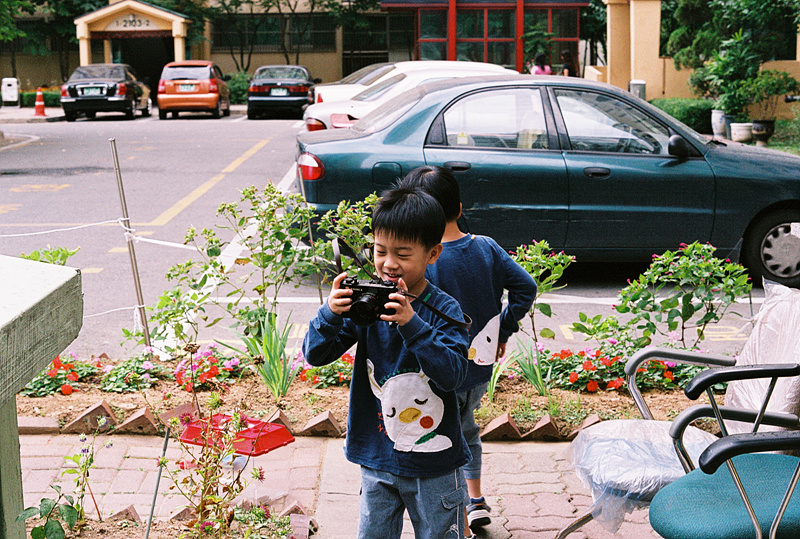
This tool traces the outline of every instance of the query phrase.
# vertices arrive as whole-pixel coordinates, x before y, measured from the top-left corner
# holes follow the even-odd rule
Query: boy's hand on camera
[[[347,277],[347,273],[341,273],[334,278],[332,288],[328,298],[328,303],[329,307],[334,314],[341,316],[346,312],[350,310],[352,290],[348,288],[341,288],[341,282]]]
[[[395,313],[391,315],[381,315],[382,320],[390,322],[394,322],[402,326],[409,322],[415,313],[411,305],[411,298],[399,292],[395,292],[388,296],[389,300],[384,306],[388,309],[394,309]],[[399,278],[397,285],[399,290],[407,291],[406,285],[403,279]]]

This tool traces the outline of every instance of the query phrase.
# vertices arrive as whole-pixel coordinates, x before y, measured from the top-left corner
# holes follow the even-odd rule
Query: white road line
[[[246,117],[248,116],[244,115],[232,120],[232,122],[240,122],[248,118]]]
[[[296,164],[293,163],[278,185],[277,188],[281,193],[288,194],[293,183],[294,183],[296,175]]]

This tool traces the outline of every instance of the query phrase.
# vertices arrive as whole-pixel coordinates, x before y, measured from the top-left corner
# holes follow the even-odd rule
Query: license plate
[[[195,85],[193,84],[180,84],[178,89],[182,92],[191,92],[195,90]]]
[[[103,94],[103,89],[100,87],[85,87],[87,88],[83,88],[82,95],[87,96],[98,96]]]
[[[284,88],[272,88],[270,91],[270,95],[273,96],[287,96],[288,94],[288,90]]]

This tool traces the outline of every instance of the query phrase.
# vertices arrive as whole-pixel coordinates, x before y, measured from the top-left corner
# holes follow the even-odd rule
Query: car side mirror
[[[314,78],[313,81],[315,84],[318,84],[322,82],[322,79],[320,78]]]
[[[669,137],[668,148],[668,153],[671,155],[683,160],[687,159],[689,155],[689,148],[685,139],[679,135],[673,135]]]

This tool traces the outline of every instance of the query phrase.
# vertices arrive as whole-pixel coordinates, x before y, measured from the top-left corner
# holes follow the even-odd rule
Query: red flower
[[[63,384],[60,389],[61,393],[65,395],[70,395],[73,391],[73,387],[68,384]]]
[[[604,357],[600,359],[600,361],[603,365],[607,367],[611,367],[613,363],[609,358],[605,357]]]
[[[58,369],[54,368],[47,372],[48,376],[52,378],[57,376],[58,372]]]
[[[595,392],[598,390],[599,386],[597,381],[593,380],[592,380],[588,382],[586,386],[586,390],[590,392]]]
[[[305,370],[302,370],[299,376],[300,380],[302,381],[306,381],[307,379],[307,375],[308,369],[303,369]]]
[[[585,357],[585,350],[584,352],[583,350],[578,352],[578,356],[583,357]]]
[[[557,357],[561,359],[564,359],[573,355],[570,349],[562,349],[560,352],[553,354],[553,358]]]
[[[339,383],[342,383],[344,381],[345,377],[343,373],[339,372],[338,373],[338,379]]]
[[[582,369],[585,371],[594,371],[598,368],[593,364],[591,360],[585,360],[582,365]]]
[[[355,362],[353,356],[348,353],[344,353],[346,354],[342,355],[341,360],[346,363],[351,365]]]
[[[610,390],[617,389],[622,386],[624,382],[623,378],[619,377],[618,378],[612,381],[607,384],[607,389]]]
[[[185,390],[188,392],[192,392],[193,388],[193,383],[190,381],[186,383]]]
[[[569,379],[568,377],[570,383],[574,383],[578,381],[579,376],[577,372],[572,372],[571,374],[570,372]]]
[[[62,363],[60,359],[60,356],[57,356],[53,361],[52,363],[54,367],[54,368],[58,369],[62,367]]]
[[[78,373],[74,371],[72,371],[66,375],[66,378],[71,381],[75,381],[74,382],[78,381],[79,377]]]
[[[674,381],[674,376],[672,372],[670,371],[665,371],[664,373],[664,377],[672,381]]]
[[[312,380],[312,384],[318,384],[319,382],[319,377],[316,375],[315,374]]]

